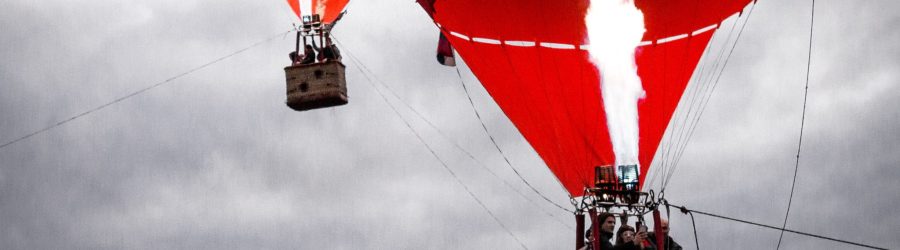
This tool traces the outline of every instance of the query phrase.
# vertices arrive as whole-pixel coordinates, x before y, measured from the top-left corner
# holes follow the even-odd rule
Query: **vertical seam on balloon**
[[[540,84],[543,86],[544,97],[549,103],[550,99],[547,91],[547,87],[546,83],[542,80],[544,77],[543,70],[538,70]],[[539,69],[544,69],[543,61],[541,55],[541,51],[540,47],[535,47],[535,52],[538,59],[538,63]],[[559,134],[557,126],[553,126],[553,134],[555,138],[555,141],[559,142]],[[561,148],[559,143],[555,143],[558,154],[559,156],[564,150]],[[554,113],[550,113],[552,124],[556,124],[556,117]],[[580,171],[573,171],[583,182],[584,178]],[[540,16],[540,13],[536,13],[535,17],[536,16]],[[539,41],[535,41],[539,44],[544,42]],[[541,2],[542,6],[546,2]],[[582,183],[583,186],[587,183]]]
[[[585,95],[588,91],[582,91],[579,97],[581,116],[582,118],[579,125],[581,127],[581,131],[590,131],[590,127],[586,126],[588,119],[586,103],[586,99]],[[584,70],[584,63],[583,56],[584,50],[577,52],[578,57],[579,83],[580,88],[584,89],[586,85],[585,83]],[[582,132],[582,137],[586,145],[588,151],[593,151],[594,147],[590,140],[591,138],[588,132]],[[585,159],[587,159],[587,164],[592,165],[594,159],[591,155],[591,152],[585,152]],[[580,45],[580,49],[584,47],[584,45]]]
[[[557,72],[556,76],[560,86],[565,85],[560,77],[561,73],[560,74],[558,64],[554,64],[555,68]],[[573,122],[571,113],[569,109],[565,109],[565,117],[569,122],[570,124],[574,124]],[[572,126],[572,128],[578,130],[579,134],[584,135],[584,130],[578,128],[578,126]],[[561,86],[558,90],[560,97],[564,98],[563,91],[562,93],[563,88]],[[588,147],[587,142],[583,136],[582,136],[581,144],[584,144],[585,147]],[[589,164],[589,159],[585,156],[583,164]],[[593,179],[588,179],[588,185]],[[577,53],[576,50],[571,53]],[[571,49],[575,49],[575,45]],[[581,172],[580,170],[576,172]],[[585,166],[580,166],[583,167]]]
[[[552,111],[549,115],[549,119],[552,134],[556,151],[557,164],[563,163],[562,158],[562,153],[566,151],[562,147],[559,142],[561,137],[558,126],[556,114]],[[542,70],[538,70],[538,80],[542,88],[543,96],[548,104],[552,105],[549,95],[546,82],[544,80],[544,73]],[[544,69],[544,65],[541,54],[541,47],[534,47],[537,58],[539,69]],[[581,181],[584,186],[588,184],[583,182],[585,180],[583,176],[580,171],[574,171]],[[538,42],[539,44],[544,42]]]

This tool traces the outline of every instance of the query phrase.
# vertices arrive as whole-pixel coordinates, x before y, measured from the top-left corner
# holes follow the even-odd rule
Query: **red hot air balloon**
[[[603,104],[598,70],[592,62],[587,50],[585,15],[590,2],[586,0],[564,1],[522,0],[496,1],[462,0],[448,1],[418,0],[423,7],[507,116],[545,162],[572,197],[583,196],[585,188],[593,187],[595,166],[612,165],[615,161]],[[638,102],[639,152],[640,173],[647,173],[668,124],[699,60],[719,23],[749,4],[751,0],[635,0],[635,6],[643,12],[646,31],[636,53],[635,59],[646,96]]]

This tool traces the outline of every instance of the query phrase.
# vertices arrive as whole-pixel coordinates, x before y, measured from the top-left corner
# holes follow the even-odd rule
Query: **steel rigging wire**
[[[685,140],[681,145],[680,149],[677,150],[678,154],[672,167],[666,175],[664,179],[663,192],[677,169],[686,147],[690,141],[696,130],[696,128],[700,118],[705,111],[711,98],[706,98],[706,101],[702,103],[694,119],[694,122],[689,131]],[[709,96],[712,95],[719,83],[724,71],[728,64],[730,58],[739,42],[744,29],[749,21],[754,10],[757,4],[755,2],[751,7],[744,22],[741,26],[734,43],[732,45],[729,52],[726,57],[721,68],[712,85]]]
[[[569,212],[575,212],[565,208],[552,201],[546,196],[538,190],[529,182],[525,179],[515,167],[513,167],[509,159],[499,146],[492,134],[488,130],[480,114],[475,106],[473,101],[467,88],[462,78],[458,67],[456,67],[456,72],[470,104],[485,133],[489,138],[495,148],[506,162],[507,166],[509,166],[522,182],[529,187],[532,191],[538,195],[546,201],[563,210]]]
[[[433,129],[438,132],[438,134],[471,159],[477,163],[476,165],[480,167],[502,182],[506,186],[532,204],[537,205],[537,203],[519,190],[512,186],[513,185],[502,178],[495,172],[486,166],[486,164],[479,160],[470,152],[453,140],[432,122],[428,119],[420,112],[405,101],[394,90],[374,76],[374,73],[366,67],[362,63],[358,58],[354,57],[350,59],[355,61],[359,64],[375,78],[375,82],[383,87],[406,107]],[[565,208],[552,201],[533,187],[529,186],[533,191],[547,202],[565,212],[574,213],[574,211]],[[563,226],[572,229],[572,227],[559,219],[557,216],[550,212],[545,210],[543,206],[536,206],[540,209],[547,215]],[[332,35],[335,42],[341,46],[346,48],[339,40],[338,38]],[[526,184],[531,185],[523,177],[519,176]]]
[[[280,36],[284,36],[294,30],[289,30],[271,36],[265,39],[209,62],[157,83],[151,85],[96,107],[44,128],[28,134],[0,145],[0,150],[16,143],[27,139],[31,137],[48,131],[77,119],[108,107],[130,98],[136,96],[185,76],[200,70],[234,56],[250,49],[271,41]]]
[[[186,76],[213,65],[253,48],[274,40],[276,38],[283,37],[296,29],[293,29],[275,34],[265,39],[216,59],[186,71],[180,74],[171,77],[128,94],[101,105],[58,122],[52,125],[28,134],[24,135],[0,145],[0,150],[34,136],[38,135],[95,112],[116,104],[133,97],[137,96],[155,88],[168,84],[182,77]],[[561,208],[566,211],[570,211],[565,209],[554,203],[551,204]],[[568,225],[560,222],[563,225],[568,227]],[[471,158],[471,154],[465,151],[468,155],[469,154]],[[554,216],[548,212],[551,217]],[[492,174],[497,175],[491,172]]]
[[[714,214],[710,213],[686,208],[685,206],[680,206],[671,204],[669,205],[680,209],[684,213],[695,213],[712,217],[747,224],[758,226],[771,229],[783,231],[816,238],[837,242],[873,249],[879,249],[886,250],[886,248],[877,247],[860,243],[843,240],[820,235],[809,233],[802,232],[794,230],[782,228],[777,227],[749,221],[726,216]]]
[[[391,109],[403,122],[416,137],[441,164],[444,169],[451,175],[456,182],[462,186],[470,197],[474,199],[479,206],[509,235],[524,249],[529,249],[481,200],[470,189],[456,174],[448,165],[434,150],[403,116],[395,106],[388,100],[386,96],[375,84],[376,81],[385,88],[386,86],[378,80],[374,81],[369,77],[369,73],[374,77],[376,76],[357,58],[351,54],[349,50],[338,41],[337,38],[333,38],[335,42],[341,45],[349,58],[358,66],[357,70],[367,79],[370,85]]]
[[[734,34],[734,29],[740,21],[741,15],[738,15],[732,23],[722,44],[717,53],[712,51],[713,44],[708,45],[704,51],[702,58],[706,58],[696,74],[692,79],[693,84],[688,85],[690,89],[685,100],[690,99],[690,102],[682,101],[683,104],[688,102],[687,106],[681,106],[673,117],[672,127],[666,135],[664,145],[661,150],[656,152],[656,157],[660,157],[660,160],[654,162],[661,170],[654,172],[648,183],[652,183],[659,179],[660,181],[660,187],[664,189],[664,183],[667,183],[668,174],[676,163],[672,163],[684,143],[686,136],[688,130],[697,124],[694,118],[698,112],[697,111],[704,101],[711,97],[713,92],[710,89],[712,76],[715,76],[728,44]],[[721,37],[720,33],[721,24],[717,24],[716,31],[711,39],[713,40],[717,37]],[[718,54],[711,62],[707,62],[712,54]],[[709,66],[711,66],[713,73],[706,71]],[[660,171],[662,174],[655,174]],[[709,79],[705,76],[711,76]]]
[[[718,68],[723,58],[730,57],[730,53],[724,56],[735,29],[740,21],[740,13],[732,23],[727,35],[717,53],[712,51],[712,45],[708,45],[704,52],[703,58],[706,58],[713,54],[719,54],[709,63],[705,63],[700,68],[697,74],[693,79],[694,84],[691,85],[691,91],[688,95],[691,101],[686,105],[687,110],[678,109],[676,115],[671,119],[675,120],[666,136],[666,143],[661,153],[658,151],[656,156],[662,158],[657,165],[661,171],[655,171],[648,183],[652,183],[659,179],[662,192],[667,185],[668,181],[678,164],[676,158],[680,159],[679,152],[682,152],[688,142],[693,129],[697,126],[700,115],[699,111],[705,102],[712,96],[714,88],[710,88],[713,78],[718,74],[724,71],[724,67]],[[719,37],[721,24],[719,24],[713,38]],[[712,73],[706,71],[707,66],[711,66]],[[677,114],[681,114],[682,119],[679,123]],[[743,23],[745,24],[749,19],[749,13]],[[734,42],[735,47],[738,41],[740,36]],[[755,7],[755,2],[750,11]]]
[[[800,131],[794,172],[788,204],[784,218],[781,232],[776,249],[780,249],[784,233],[784,229],[786,225],[790,212],[799,167],[800,156],[802,145],[803,133],[805,122],[805,118],[807,103],[809,80],[811,59],[811,55],[813,32],[815,5],[815,0],[812,0],[809,37],[808,55],[804,94],[803,107],[802,111]]]

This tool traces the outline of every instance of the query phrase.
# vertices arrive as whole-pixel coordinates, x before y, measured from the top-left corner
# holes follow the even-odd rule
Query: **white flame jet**
[[[635,61],[635,50],[641,41],[645,30],[642,12],[636,8],[632,0],[591,0],[585,19],[589,42],[589,51],[592,61],[599,69],[601,76],[601,89],[609,132],[616,158],[616,165],[638,164],[638,124],[637,101],[645,96]]]

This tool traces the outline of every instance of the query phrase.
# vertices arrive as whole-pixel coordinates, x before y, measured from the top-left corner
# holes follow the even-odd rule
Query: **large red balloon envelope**
[[[586,46],[585,15],[589,4],[587,0],[565,1],[525,0],[493,1],[469,0],[418,0],[423,6],[500,107],[541,157],[572,196],[581,196],[585,187],[592,186],[594,166],[610,165],[615,162],[601,99],[598,70],[590,60]],[[638,103],[639,129],[639,159],[642,174],[647,172],[665,130],[693,72],[714,31],[724,19],[740,11],[749,4],[751,0],[636,0],[635,4],[644,14],[646,31],[636,54],[637,69],[647,96]]]

